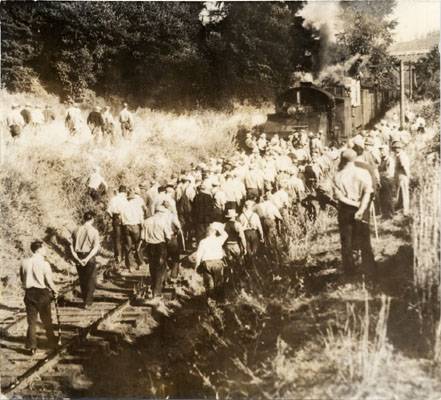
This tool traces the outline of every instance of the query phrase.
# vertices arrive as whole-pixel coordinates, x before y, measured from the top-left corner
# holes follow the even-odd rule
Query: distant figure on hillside
[[[38,314],[43,323],[50,346],[55,347],[57,343],[53,330],[52,324],[51,309],[52,291],[55,297],[57,294],[57,290],[53,281],[51,268],[49,263],[45,260],[46,248],[41,241],[35,241],[31,243],[31,250],[33,254],[30,258],[23,260],[20,272],[20,277],[25,293],[24,301],[26,308],[28,326],[26,342],[26,347],[29,351],[31,355],[35,354],[37,347],[37,339],[36,332],[37,328]]]
[[[66,112],[65,124],[71,135],[74,136],[79,133],[81,128],[82,122],[82,118],[81,111],[78,106],[77,104],[72,101],[69,101],[69,106]]]
[[[54,121],[55,119],[55,114],[52,109],[51,106],[47,105],[46,106],[43,112],[44,118],[45,123],[48,124]]]
[[[78,274],[84,310],[88,308],[93,304],[93,296],[96,285],[96,263],[95,258],[100,249],[100,239],[98,231],[93,225],[95,215],[90,210],[84,214],[84,223],[73,232],[72,239],[70,247],[72,255],[75,261]]]
[[[30,104],[26,104],[24,108],[21,110],[21,114],[25,123],[25,125],[27,125],[31,124],[32,120],[32,109]]]
[[[90,129],[91,133],[93,137],[96,142],[99,142],[102,136],[104,124],[104,121],[101,112],[101,107],[97,106],[96,105],[95,109],[90,112],[87,119],[87,123]]]
[[[12,109],[7,118],[7,123],[12,138],[17,138],[21,135],[25,122],[21,113],[19,110],[19,105],[14,103],[12,106]]]
[[[119,121],[120,123],[122,136],[125,138],[129,138],[133,130],[133,125],[134,127],[132,114],[128,109],[128,104],[124,102],[123,108],[120,113],[119,116]]]
[[[115,121],[113,116],[111,112],[111,108],[110,106],[106,106],[102,115],[104,125],[103,128],[104,137],[106,141],[112,144],[114,143],[115,139]]]

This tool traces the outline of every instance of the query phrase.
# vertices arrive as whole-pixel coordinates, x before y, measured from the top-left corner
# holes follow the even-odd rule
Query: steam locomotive
[[[397,97],[397,93],[392,91],[382,91],[361,86],[360,81],[348,77],[345,84],[322,88],[316,86],[310,82],[302,82],[297,86],[289,89],[280,94],[276,99],[276,113],[267,115],[267,121],[257,128],[257,132],[264,132],[270,137],[276,134],[283,136],[304,129],[308,132],[322,132],[325,144],[336,143],[343,143],[367,127],[383,114],[388,104]]]

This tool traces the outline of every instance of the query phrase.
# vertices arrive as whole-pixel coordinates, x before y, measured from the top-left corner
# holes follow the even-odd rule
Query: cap
[[[392,142],[392,148],[395,149],[402,149],[404,147],[402,142],[400,141],[396,141]]]
[[[357,154],[354,150],[350,149],[346,149],[342,151],[341,155],[341,159],[350,162],[355,160],[357,156]]]
[[[360,135],[356,135],[352,140],[353,145],[355,145],[359,147],[364,147],[365,143],[364,138]]]

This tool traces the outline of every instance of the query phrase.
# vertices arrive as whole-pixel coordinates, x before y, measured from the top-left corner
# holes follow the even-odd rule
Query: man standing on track
[[[130,254],[133,250],[138,271],[143,263],[139,250],[139,245],[141,238],[141,229],[145,214],[146,207],[143,199],[131,188],[127,196],[127,201],[121,211],[122,230],[124,247],[124,251],[125,265],[128,271],[132,273],[130,261]]]
[[[259,248],[259,243],[264,241],[264,236],[262,227],[260,219],[258,215],[254,211],[255,202],[252,200],[247,200],[243,211],[239,217],[239,221],[243,228],[246,241],[247,245],[247,252],[250,258],[255,257],[258,252]]]
[[[119,192],[110,200],[107,212],[111,216],[112,220],[112,227],[113,229],[112,236],[114,252],[114,257],[117,264],[120,264],[122,260],[122,227],[121,214],[123,210],[126,206],[127,200],[127,190],[125,186],[121,185],[119,188]]]
[[[209,295],[214,294],[219,291],[224,283],[224,253],[223,246],[228,237],[228,234],[225,230],[223,224],[215,222],[208,226],[205,239],[204,237],[199,243],[196,254],[196,269],[202,273],[204,285]]]
[[[98,231],[93,225],[95,215],[90,210],[84,214],[84,224],[77,228],[73,233],[70,247],[72,255],[75,261],[78,274],[84,310],[88,308],[93,304],[93,296],[96,285],[96,262],[95,258],[100,249],[100,239]]]
[[[160,300],[163,286],[166,278],[167,268],[167,243],[171,240],[170,219],[169,212],[166,207],[158,203],[155,208],[155,214],[144,221],[142,228],[142,238],[146,243],[146,250],[148,258],[151,282],[152,295],[153,297],[152,301],[155,303]]]
[[[351,149],[347,149],[342,152],[341,157],[340,169],[336,174],[334,178],[334,190],[335,196],[339,203],[338,212],[338,221],[340,233],[343,270],[344,273],[350,274],[354,273],[355,269],[353,254],[356,239],[361,249],[362,263],[368,267],[375,268],[375,261],[371,245],[369,225],[369,206],[373,189],[373,185],[371,177],[367,170],[355,165],[357,153]]]
[[[37,347],[36,328],[37,330],[37,319],[39,314],[46,331],[47,338],[51,347],[55,347],[57,343],[53,330],[51,312],[51,301],[52,297],[50,292],[51,290],[56,298],[57,290],[53,281],[51,267],[44,257],[46,253],[46,249],[41,241],[33,241],[31,245],[32,256],[23,261],[20,271],[20,277],[25,293],[24,301],[26,308],[28,326],[26,343],[26,347],[29,351],[31,355],[35,354]]]

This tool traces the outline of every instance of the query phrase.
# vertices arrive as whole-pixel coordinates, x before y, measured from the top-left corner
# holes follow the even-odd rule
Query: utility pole
[[[400,62],[400,129],[404,129],[405,115],[405,87],[404,66],[404,62],[402,59]]]

